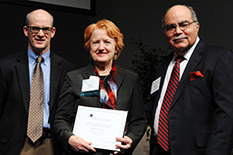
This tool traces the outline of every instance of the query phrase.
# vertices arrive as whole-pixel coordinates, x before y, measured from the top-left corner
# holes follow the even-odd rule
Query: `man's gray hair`
[[[193,8],[193,7],[186,5],[180,5],[183,6],[189,9],[191,13],[191,17],[194,22],[195,22],[195,26],[198,24],[196,24],[198,21],[198,19],[196,14]],[[167,12],[170,8],[166,11],[166,12],[162,19],[162,28],[165,29],[164,20],[165,16]]]

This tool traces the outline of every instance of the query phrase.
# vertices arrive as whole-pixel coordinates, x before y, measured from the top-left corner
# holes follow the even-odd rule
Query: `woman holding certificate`
[[[83,68],[72,71],[67,74],[65,82],[62,89],[58,106],[58,109],[55,120],[53,124],[53,128],[59,140],[65,149],[67,154],[98,154],[102,155],[113,154],[131,154],[143,135],[146,129],[146,121],[143,109],[143,103],[141,90],[139,82],[138,75],[130,71],[124,69],[115,64],[115,62],[120,55],[123,47],[123,35],[115,24],[108,20],[104,19],[88,26],[85,31],[84,37],[86,50],[90,53],[92,60],[90,64]],[[114,141],[120,142],[115,145],[116,150],[97,148],[92,145],[92,141],[87,140],[81,135],[75,134],[73,131],[74,125],[76,128],[76,120],[85,117],[85,115],[77,115],[77,111],[81,110],[80,106],[91,107],[102,109],[110,109],[113,111],[127,111],[126,123],[122,125],[124,130],[124,135],[114,138]],[[110,120],[115,120],[110,118],[111,116],[106,114],[106,119],[95,119],[96,122],[88,122],[90,118],[82,119],[86,124],[95,126],[84,130],[90,135],[96,132],[95,136],[100,135],[105,129],[110,128],[113,122],[106,123]],[[109,139],[103,139],[106,145],[111,143]],[[96,115],[92,113],[86,116],[93,117]],[[104,121],[99,124],[97,123],[100,121]],[[112,132],[116,132],[114,129]]]

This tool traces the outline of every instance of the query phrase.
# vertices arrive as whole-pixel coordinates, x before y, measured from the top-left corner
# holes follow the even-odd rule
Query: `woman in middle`
[[[117,141],[122,142],[121,145],[116,144],[116,147],[121,149],[123,154],[131,154],[143,135],[146,129],[146,120],[143,109],[143,105],[142,94],[137,74],[122,68],[116,65],[115,61],[119,56],[123,47],[123,35],[115,24],[108,20],[104,19],[88,26],[85,31],[84,37],[86,50],[90,53],[92,60],[91,64],[83,68],[72,71],[67,74],[65,82],[62,89],[55,121],[53,127],[57,135],[59,140],[65,149],[67,154],[81,154],[85,153],[92,154],[108,154],[113,153],[106,150],[98,150],[92,147],[91,143],[80,137],[73,134],[72,131],[76,115],[77,109],[79,105],[93,107],[122,110],[128,111],[125,134],[124,137],[116,137]],[[99,93],[96,95],[92,94],[87,96],[83,95],[82,88],[82,80],[91,78],[90,76],[99,76]],[[116,155],[118,152],[114,152]]]

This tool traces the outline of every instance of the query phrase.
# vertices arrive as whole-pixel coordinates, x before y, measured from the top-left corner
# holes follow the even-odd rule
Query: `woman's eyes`
[[[106,40],[105,42],[104,40],[104,43],[109,44],[111,44],[111,41]],[[100,43],[100,41],[93,41],[92,44],[96,44]]]

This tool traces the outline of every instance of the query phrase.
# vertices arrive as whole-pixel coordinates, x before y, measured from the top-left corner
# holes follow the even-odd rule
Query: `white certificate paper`
[[[117,110],[98,108],[82,106],[78,106],[73,132],[75,135],[80,137],[87,141],[92,143],[92,147],[100,149],[110,150],[115,151],[120,151],[120,149],[116,148],[115,145],[121,143],[116,141],[116,137],[123,137],[127,115],[128,111]]]

